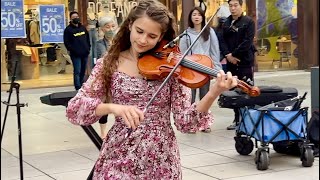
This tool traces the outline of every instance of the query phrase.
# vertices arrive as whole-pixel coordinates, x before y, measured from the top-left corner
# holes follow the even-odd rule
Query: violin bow
[[[196,37],[195,39],[190,46],[182,56],[181,58],[172,69],[171,71],[164,80],[158,89],[154,94],[145,107],[143,111],[144,113],[148,110],[147,109],[151,104],[162,89],[164,86],[168,81],[176,70],[181,63],[182,61],[187,55],[190,51],[191,49],[200,37],[203,32],[212,20],[216,15],[220,9],[220,6],[215,13],[215,14],[211,16],[211,17],[199,33]]]

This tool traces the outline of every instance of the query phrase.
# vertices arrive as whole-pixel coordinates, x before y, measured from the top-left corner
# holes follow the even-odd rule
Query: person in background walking
[[[66,28],[64,31],[64,43],[66,47],[69,52],[72,62],[74,70],[74,85],[76,90],[80,89],[84,81],[85,72],[88,59],[88,56],[90,52],[90,43],[88,31],[86,29],[80,22],[80,20],[79,16],[77,12],[73,11],[74,12],[70,12],[70,23]]]
[[[189,54],[203,54],[209,56],[213,61],[214,68],[217,73],[222,69],[220,62],[220,55],[219,42],[215,32],[213,28],[207,27],[203,32],[198,40],[192,48]],[[182,53],[184,53],[195,39],[199,33],[205,25],[206,21],[205,15],[203,11],[200,7],[194,7],[190,12],[188,18],[188,23],[189,27],[184,32],[188,36],[183,36],[180,41],[179,45]],[[210,81],[199,89],[200,100],[206,95],[209,90],[210,85]],[[197,89],[192,89],[192,98],[191,103],[194,103],[196,98],[196,93]],[[212,130],[209,128],[202,131],[203,132],[209,132]]]

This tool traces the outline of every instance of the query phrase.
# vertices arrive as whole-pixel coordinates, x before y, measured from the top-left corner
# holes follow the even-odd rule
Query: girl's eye
[[[144,32],[140,30],[139,30],[136,31],[140,34]]]

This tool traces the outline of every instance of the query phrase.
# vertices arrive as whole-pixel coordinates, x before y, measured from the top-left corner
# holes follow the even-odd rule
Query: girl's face
[[[131,47],[133,48],[134,53],[142,53],[147,51],[155,47],[155,46],[162,38],[162,36],[161,25],[157,22],[151,19],[147,16],[143,16],[143,17],[137,19],[129,26]]]
[[[198,10],[194,10],[191,15],[191,19],[194,25],[198,25],[201,24],[203,19],[199,11]]]

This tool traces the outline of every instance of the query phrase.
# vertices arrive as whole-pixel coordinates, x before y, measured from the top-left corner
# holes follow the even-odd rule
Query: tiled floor
[[[83,180],[87,178],[93,166],[98,155],[98,151],[90,140],[80,127],[73,125],[65,119],[65,108],[61,106],[50,106],[42,104],[39,99],[40,96],[54,92],[69,91],[74,89],[71,87],[61,87],[59,88],[21,90],[21,103],[29,103],[29,107],[23,107],[21,113],[24,177],[29,180],[50,180],[54,179],[65,180]],[[254,163],[254,152],[247,156],[242,156],[237,153],[234,147],[234,131],[228,131],[224,129],[231,123],[233,114],[231,109],[220,109],[215,102],[211,109],[215,116],[215,120],[212,132],[207,134],[203,133],[189,134],[183,134],[177,131],[176,132],[181,154],[181,160],[183,168],[183,180],[216,180],[220,179],[245,180],[268,180],[272,179],[291,180],[314,180],[319,179],[319,159],[316,157],[313,167],[307,168],[301,166],[300,158],[279,154],[271,150],[270,155],[270,162],[269,169],[265,171],[258,171]],[[17,122],[16,108],[10,107],[4,133],[4,137],[1,146],[1,178],[7,180],[19,180],[19,158]],[[289,71],[276,74],[266,72],[256,74],[256,85],[279,85],[282,87],[296,87],[299,91],[299,95],[308,90],[309,93],[302,106],[310,106],[310,73],[302,71]],[[1,121],[3,126],[5,106],[1,104]],[[1,100],[6,101],[8,97],[7,92],[1,92]],[[14,93],[12,97],[12,102],[16,102]],[[109,127],[111,126],[112,120],[109,120]],[[98,129],[97,123],[93,128]],[[157,177],[150,177],[150,179],[157,179]]]

